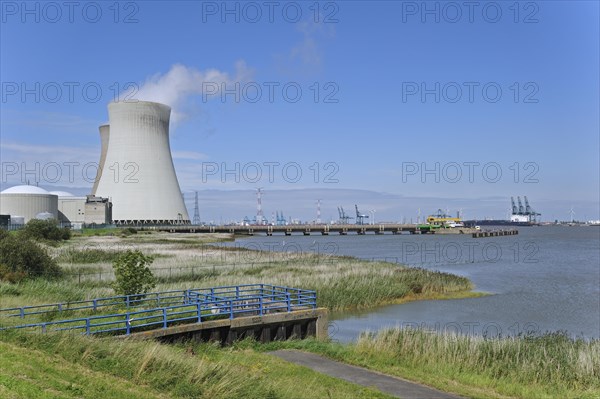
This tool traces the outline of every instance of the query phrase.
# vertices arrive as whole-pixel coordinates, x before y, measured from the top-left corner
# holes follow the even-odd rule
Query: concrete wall
[[[85,209],[86,197],[58,197],[58,213],[59,221],[67,223],[83,223],[85,220]]]
[[[112,224],[112,204],[109,202],[87,202],[85,205],[85,218],[84,220],[85,224]]]
[[[168,342],[189,339],[204,341],[215,341],[225,345],[247,337],[253,337],[262,342],[267,342],[275,340],[284,340],[292,338],[299,339],[310,337],[315,337],[320,340],[328,340],[328,312],[326,308],[303,310],[269,314],[261,316],[239,317],[240,318],[205,321],[200,323],[169,327],[165,329],[158,329],[135,333],[125,337],[144,339],[152,338]]]
[[[47,212],[52,214],[54,218],[58,220],[58,198],[56,195],[46,194],[18,194],[0,194],[0,213],[15,216],[23,216],[25,223],[34,218],[38,213]]]

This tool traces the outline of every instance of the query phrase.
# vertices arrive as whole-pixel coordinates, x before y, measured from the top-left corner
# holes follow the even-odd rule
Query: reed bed
[[[450,274],[405,267],[391,263],[366,261],[348,257],[310,253],[254,251],[241,248],[210,245],[211,240],[227,240],[228,236],[216,237],[201,235],[156,233],[125,236],[78,237],[59,248],[48,248],[66,274],[64,279],[55,281],[37,280],[24,281],[18,284],[0,283],[0,307],[5,308],[56,302],[65,302],[90,299],[115,295],[110,283],[114,280],[111,260],[127,249],[135,248],[155,257],[151,268],[158,279],[158,284],[155,291],[162,291],[230,285],[263,283],[317,290],[318,304],[335,311],[367,308],[389,303],[401,302],[407,299],[429,298],[468,292],[473,288],[468,279]]]
[[[544,334],[497,337],[492,338],[475,335],[462,335],[446,332],[433,332],[420,329],[394,328],[372,333],[363,333],[353,348],[356,356],[366,359],[371,364],[386,365],[385,370],[418,369],[428,372],[433,376],[443,376],[465,382],[473,378],[485,380],[487,384],[503,393],[520,397],[600,398],[600,340],[587,340],[571,337],[565,332],[549,332]]]

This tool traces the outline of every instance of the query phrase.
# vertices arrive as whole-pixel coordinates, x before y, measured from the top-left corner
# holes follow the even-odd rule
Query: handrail
[[[127,312],[45,322],[27,324],[2,328],[0,330],[31,328],[40,328],[41,332],[83,330],[84,334],[89,335],[107,333],[122,335],[128,335],[141,329],[155,328],[159,327],[164,329],[176,323],[201,323],[203,319],[215,317],[219,318],[224,316],[232,319],[238,316],[258,315],[262,316],[269,313],[278,312],[290,312],[297,309],[316,308],[317,304],[315,291],[284,287],[261,285],[245,285],[217,288],[234,288],[238,296],[218,298],[214,296],[209,300],[201,300],[189,301],[196,291],[208,290],[214,293],[215,289],[203,289],[185,290],[186,303]],[[242,287],[260,286],[262,291],[266,287],[277,288],[288,292],[279,291],[273,294],[239,295],[245,291]],[[167,291],[171,293],[176,291]]]
[[[89,310],[96,311],[101,308],[125,306],[127,309],[140,307],[149,304],[157,303],[155,307],[165,305],[179,303],[187,303],[190,295],[197,295],[201,293],[206,295],[207,290],[214,297],[228,296],[226,294],[235,292],[238,297],[240,293],[249,291],[253,288],[262,293],[266,291],[274,292],[277,291],[288,292],[288,290],[299,290],[299,289],[273,285],[263,284],[242,284],[244,285],[225,286],[209,288],[202,288],[183,290],[176,290],[119,296],[97,298],[89,300],[73,301],[61,303],[46,304],[0,309],[0,317],[17,317],[24,318],[28,316],[68,311],[74,311]],[[306,290],[300,290],[303,292],[311,292]]]

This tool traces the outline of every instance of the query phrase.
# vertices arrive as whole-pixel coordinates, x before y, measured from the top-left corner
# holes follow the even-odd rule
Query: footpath
[[[462,399],[458,396],[446,393],[415,383],[362,368],[331,360],[315,354],[298,351],[288,350],[277,350],[269,353],[286,361],[310,368],[315,371],[356,384],[367,387],[375,388],[387,394],[404,399]]]

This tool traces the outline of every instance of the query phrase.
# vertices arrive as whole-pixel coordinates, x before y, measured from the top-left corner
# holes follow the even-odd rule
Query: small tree
[[[154,261],[153,257],[144,255],[140,250],[128,250],[119,256],[113,263],[113,267],[116,280],[113,284],[113,288],[117,294],[125,295],[140,294],[145,294],[156,286],[156,279],[148,266]],[[143,297],[144,295],[138,296]]]

